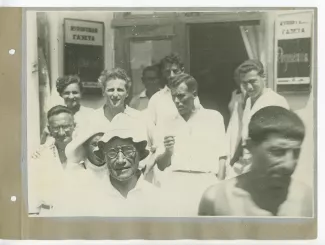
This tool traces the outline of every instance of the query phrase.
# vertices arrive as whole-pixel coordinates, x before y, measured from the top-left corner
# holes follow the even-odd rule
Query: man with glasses
[[[100,158],[104,159],[107,169],[106,175],[102,179],[96,186],[86,188],[81,192],[76,192],[72,199],[68,202],[64,200],[57,206],[55,212],[61,216],[113,216],[118,217],[127,216],[131,217],[158,216],[161,214],[161,208],[158,208],[160,198],[159,189],[144,179],[142,172],[139,168],[139,163],[149,155],[149,151],[146,149],[147,141],[145,131],[139,130],[127,116],[123,116],[114,121],[99,140],[97,146],[94,150],[94,154]]]
[[[48,129],[54,140],[51,144],[45,144],[38,150],[38,154],[34,154],[28,165],[29,213],[40,213],[41,208],[48,209],[52,206],[52,202],[55,195],[59,194],[60,189],[59,185],[62,179],[60,179],[67,164],[67,158],[65,153],[65,149],[68,143],[71,142],[74,129],[76,125],[74,121],[73,113],[66,107],[61,105],[59,105],[50,109],[47,114],[48,124]]]
[[[160,70],[159,72],[159,68],[158,64],[153,66],[149,66],[145,68],[144,69],[142,73],[142,81],[145,88],[145,90],[140,93],[140,94],[133,97],[130,103],[130,107],[131,107],[140,111],[141,111],[145,110],[148,106],[149,101],[152,96],[161,89],[162,86],[159,78]]]

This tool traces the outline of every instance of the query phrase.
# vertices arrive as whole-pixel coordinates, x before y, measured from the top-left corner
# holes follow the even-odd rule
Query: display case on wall
[[[313,17],[313,12],[296,12],[292,13],[281,14],[277,16],[275,31],[275,42],[276,52],[275,56],[276,86],[276,91],[280,93],[303,93],[310,92],[313,76],[312,72],[313,64]]]
[[[104,23],[100,22],[72,19],[64,19],[64,74],[67,75],[78,75],[80,78],[86,90],[98,89],[100,86],[98,80],[100,74],[104,68]]]

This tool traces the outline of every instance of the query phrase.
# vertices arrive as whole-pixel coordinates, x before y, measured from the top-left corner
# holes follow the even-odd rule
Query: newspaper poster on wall
[[[277,73],[277,84],[279,85],[283,84],[287,85],[302,84],[310,84],[311,65],[312,57],[312,20],[313,16],[312,13],[305,12],[303,13],[299,13],[279,15],[276,24],[276,33],[275,31],[277,50],[277,57],[276,61]]]
[[[65,75],[78,75],[80,78],[85,88],[99,88],[98,78],[104,67],[104,23],[100,22],[82,20],[68,19],[64,19],[64,30],[65,40],[64,55],[65,59],[64,69]]]

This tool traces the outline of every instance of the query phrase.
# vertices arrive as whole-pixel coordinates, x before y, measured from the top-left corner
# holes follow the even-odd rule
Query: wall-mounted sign
[[[91,21],[70,19],[64,19],[64,35],[65,39],[64,54],[64,71],[65,75],[78,75],[86,88],[99,88],[98,78],[104,67],[104,23]]]
[[[277,56],[276,62],[277,70],[277,85],[285,84],[287,85],[298,84],[309,84],[310,82],[312,53],[312,38],[313,14],[308,12],[306,13],[298,13],[282,15],[278,16],[276,24],[276,34]]]

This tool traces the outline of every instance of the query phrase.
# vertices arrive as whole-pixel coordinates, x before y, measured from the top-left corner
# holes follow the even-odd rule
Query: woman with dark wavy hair
[[[79,77],[76,75],[66,75],[68,76],[59,77],[56,82],[57,93],[58,92],[60,96],[64,101],[65,106],[70,109],[74,116],[74,119],[76,123],[76,130],[83,124],[94,110],[90,108],[82,106],[80,102],[82,98],[83,92],[83,87]],[[42,135],[41,143],[44,144],[47,140],[49,136],[47,129],[46,128]]]

